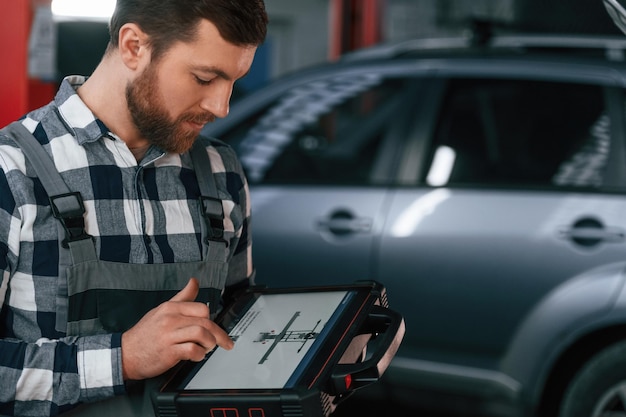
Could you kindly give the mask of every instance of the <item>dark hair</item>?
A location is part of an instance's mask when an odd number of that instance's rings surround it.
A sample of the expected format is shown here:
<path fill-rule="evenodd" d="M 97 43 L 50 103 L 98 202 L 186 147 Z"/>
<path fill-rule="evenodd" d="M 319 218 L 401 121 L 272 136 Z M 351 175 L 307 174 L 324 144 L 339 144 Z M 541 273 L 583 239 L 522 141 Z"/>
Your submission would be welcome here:
<path fill-rule="evenodd" d="M 117 4 L 109 25 L 109 32 L 111 37 L 109 47 L 118 47 L 119 33 L 121 27 L 127 23 L 136 23 L 149 37 L 153 60 L 158 59 L 176 41 L 188 42 L 194 39 L 198 25 L 202 18 L 212 22 L 226 41 L 239 46 L 258 46 L 265 40 L 268 20 L 263 0 L 117 0 Z"/>

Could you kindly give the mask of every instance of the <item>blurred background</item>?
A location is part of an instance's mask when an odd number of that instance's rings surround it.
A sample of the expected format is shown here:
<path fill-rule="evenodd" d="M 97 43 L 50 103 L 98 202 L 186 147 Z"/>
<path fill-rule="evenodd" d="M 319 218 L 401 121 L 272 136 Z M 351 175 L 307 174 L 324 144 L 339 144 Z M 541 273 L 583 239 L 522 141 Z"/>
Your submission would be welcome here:
<path fill-rule="evenodd" d="M 517 409 L 504 410 L 496 400 L 524 400 L 529 409 L 541 405 L 542 416 L 555 416 L 563 397 L 575 405 L 587 386 L 564 396 L 577 371 L 608 346 L 626 350 L 626 264 L 592 276 L 595 292 L 577 285 L 577 275 L 594 267 L 624 260 L 626 249 L 626 168 L 626 100 L 626 38 L 616 28 L 599 0 L 265 0 L 270 20 L 267 41 L 259 47 L 250 75 L 237 82 L 230 116 L 206 126 L 206 134 L 233 144 L 248 172 L 255 215 L 255 262 L 258 282 L 279 286 L 287 283 L 312 284 L 358 278 L 380 279 L 391 293 L 391 303 L 407 320 L 407 333 L 392 368 L 395 377 L 375 386 L 383 392 L 365 391 L 338 411 L 338 416 L 433 415 L 441 406 L 452 416 L 517 415 Z M 99 62 L 109 39 L 107 24 L 116 0 L 3 0 L 0 51 L 4 60 L 0 80 L 0 125 L 50 101 L 63 77 L 73 74 L 89 75 Z M 448 38 L 471 34 L 472 40 L 488 39 L 491 31 L 501 34 L 558 34 L 557 44 L 497 45 L 482 42 L 424 57 L 417 48 L 382 57 L 339 60 L 348 53 L 375 45 L 415 39 Z M 595 395 L 601 415 L 626 415 L 626 354 L 622 354 L 593 370 L 597 379 L 609 381 Z M 446 165 L 448 179 L 434 182 L 426 174 Z M 424 404 L 428 411 L 398 402 L 389 407 L 389 398 Z M 476 409 L 473 396 L 488 402 Z M 578 181 L 586 172 L 593 181 Z M 552 290 L 566 289 L 551 299 Z"/>
<path fill-rule="evenodd" d="M 337 58 L 343 53 L 374 44 L 414 38 L 455 36 L 467 31 L 473 21 L 491 21 L 501 30 L 507 31 L 612 34 L 618 33 L 599 1 L 583 0 L 423 0 L 265 0 L 270 19 L 267 41 L 259 50 L 251 74 L 239 83 L 234 98 L 256 89 L 282 74 Z M 16 0 L 3 2 L 1 8 L 4 21 L 0 28 L 0 48 L 5 62 L 13 63 L 4 66 L 0 80 L 0 93 L 4 99 L 0 112 L 0 123 L 5 124 L 32 108 L 46 103 L 52 96 L 61 77 L 70 74 L 89 74 L 98 62 L 108 40 L 107 19 L 115 4 L 115 0 Z"/>

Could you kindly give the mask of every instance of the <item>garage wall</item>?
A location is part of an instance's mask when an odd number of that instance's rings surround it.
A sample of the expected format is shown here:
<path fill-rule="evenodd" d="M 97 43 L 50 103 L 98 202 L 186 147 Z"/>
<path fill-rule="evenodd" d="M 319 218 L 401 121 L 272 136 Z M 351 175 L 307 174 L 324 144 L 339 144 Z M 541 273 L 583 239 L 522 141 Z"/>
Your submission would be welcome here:
<path fill-rule="evenodd" d="M 392 41 L 423 37 L 438 37 L 459 35 L 468 28 L 471 18 L 492 20 L 507 25 L 511 24 L 515 19 L 515 0 L 402 0 L 387 0 L 387 10 L 385 18 L 385 32 L 387 40 Z"/>
<path fill-rule="evenodd" d="M 538 32 L 594 33 L 619 34 L 605 11 L 601 0 L 391 0 L 380 0 L 384 2 L 383 36 L 386 41 L 395 41 L 419 37 L 456 36 L 467 30 L 469 17 L 496 21 L 504 28 L 516 31 L 527 30 Z M 327 60 L 329 53 L 329 6 L 332 0 L 264 0 L 271 19 L 268 40 L 271 44 L 271 78 L 300 68 Z"/>
<path fill-rule="evenodd" d="M 268 35 L 268 43 L 271 57 L 270 62 L 272 78 L 305 66 L 313 65 L 327 60 L 329 55 L 329 22 L 330 14 L 329 10 L 330 0 L 265 0 L 270 20 Z M 482 18 L 490 18 L 507 22 L 514 19 L 514 0 L 385 0 L 385 10 L 383 18 L 383 38 L 389 41 L 401 40 L 415 37 L 448 36 L 459 34 L 467 27 L 467 14 Z"/>
<path fill-rule="evenodd" d="M 267 43 L 271 51 L 270 65 L 272 78 L 302 67 L 312 65 L 326 60 L 328 56 L 329 32 L 329 15 L 328 10 L 329 0 L 265 0 L 267 12 L 270 18 Z"/>
<path fill-rule="evenodd" d="M 459 35 L 469 27 L 468 21 L 470 17 L 495 21 L 513 30 L 552 31 L 599 33 L 619 33 L 608 17 L 600 0 L 488 0 L 381 0 L 383 4 L 382 28 L 384 41 L 396 41 L 419 37 L 438 37 Z M 327 61 L 329 56 L 330 12 L 331 0 L 265 0 L 270 19 L 267 41 L 260 49 L 249 77 L 241 83 L 242 90 L 252 90 L 277 77 L 295 70 Z M 88 73 L 97 63 L 107 41 L 106 23 L 92 23 L 93 28 L 84 23 L 68 23 L 60 29 L 58 66 L 61 76 L 70 73 Z M 76 36 L 77 30 L 84 35 Z"/>

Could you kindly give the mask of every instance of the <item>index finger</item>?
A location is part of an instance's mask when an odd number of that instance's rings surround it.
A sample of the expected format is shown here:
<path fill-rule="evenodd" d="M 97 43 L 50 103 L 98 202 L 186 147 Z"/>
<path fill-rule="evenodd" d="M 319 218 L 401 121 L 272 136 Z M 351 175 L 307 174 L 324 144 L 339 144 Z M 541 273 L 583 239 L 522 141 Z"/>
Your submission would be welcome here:
<path fill-rule="evenodd" d="M 231 350 L 234 346 L 234 342 L 226 332 L 226 331 L 214 322 L 212 320 L 211 322 L 213 326 L 210 330 L 215 338 L 217 345 L 227 350 Z"/>

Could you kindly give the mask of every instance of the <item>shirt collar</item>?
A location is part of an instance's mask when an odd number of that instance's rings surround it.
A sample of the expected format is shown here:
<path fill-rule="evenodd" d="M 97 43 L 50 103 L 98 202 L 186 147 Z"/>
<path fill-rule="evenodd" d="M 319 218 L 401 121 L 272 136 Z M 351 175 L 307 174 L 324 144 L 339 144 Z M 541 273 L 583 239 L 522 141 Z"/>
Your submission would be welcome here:
<path fill-rule="evenodd" d="M 81 99 L 76 91 L 86 80 L 87 78 L 83 76 L 73 75 L 63 79 L 54 100 L 61 118 L 68 129 L 72 131 L 79 144 L 93 142 L 104 136 L 113 136 L 108 128 L 98 119 Z"/>

